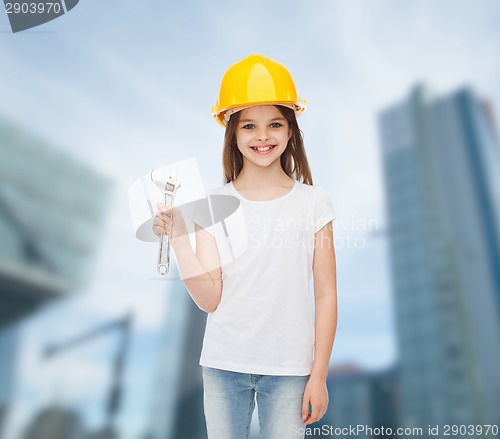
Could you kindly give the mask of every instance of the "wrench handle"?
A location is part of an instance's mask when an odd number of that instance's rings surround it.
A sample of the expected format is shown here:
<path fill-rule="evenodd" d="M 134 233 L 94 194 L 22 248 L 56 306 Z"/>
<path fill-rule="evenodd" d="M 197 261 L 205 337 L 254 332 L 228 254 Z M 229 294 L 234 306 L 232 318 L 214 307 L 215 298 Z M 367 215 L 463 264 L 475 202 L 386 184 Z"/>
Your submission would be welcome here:
<path fill-rule="evenodd" d="M 158 271 L 161 275 L 165 275 L 169 272 L 170 258 L 170 236 L 167 234 L 161 234 L 160 238 L 160 242 L 158 260 Z"/>
<path fill-rule="evenodd" d="M 157 265 L 158 271 L 161 275 L 165 275 L 169 272 L 170 260 L 170 240 L 172 229 L 172 214 L 170 214 L 170 229 L 167 235 L 162 233 L 160 236 L 160 243 L 159 248 L 158 261 Z M 173 195 L 165 193 L 165 204 L 171 204 L 173 200 Z"/>

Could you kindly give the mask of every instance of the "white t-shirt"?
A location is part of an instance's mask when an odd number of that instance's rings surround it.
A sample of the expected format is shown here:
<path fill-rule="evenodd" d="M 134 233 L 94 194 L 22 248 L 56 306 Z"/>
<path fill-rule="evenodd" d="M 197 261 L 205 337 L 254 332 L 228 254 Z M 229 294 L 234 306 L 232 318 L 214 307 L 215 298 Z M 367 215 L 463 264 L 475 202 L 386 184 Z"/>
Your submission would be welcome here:
<path fill-rule="evenodd" d="M 285 195 L 270 201 L 256 201 L 245 199 L 230 182 L 212 191 L 208 195 L 229 195 L 239 200 L 237 212 L 225 221 L 224 227 L 206 229 L 216 238 L 222 263 L 222 275 L 223 289 L 220 303 L 214 312 L 208 314 L 200 361 L 199 365 L 244 373 L 272 375 L 309 375 L 312 368 L 314 344 L 314 327 L 311 297 L 309 287 L 312 271 L 315 233 L 336 217 L 331 198 L 324 189 L 295 181 L 294 187 Z M 221 253 L 221 249 L 231 247 L 232 259 Z"/>

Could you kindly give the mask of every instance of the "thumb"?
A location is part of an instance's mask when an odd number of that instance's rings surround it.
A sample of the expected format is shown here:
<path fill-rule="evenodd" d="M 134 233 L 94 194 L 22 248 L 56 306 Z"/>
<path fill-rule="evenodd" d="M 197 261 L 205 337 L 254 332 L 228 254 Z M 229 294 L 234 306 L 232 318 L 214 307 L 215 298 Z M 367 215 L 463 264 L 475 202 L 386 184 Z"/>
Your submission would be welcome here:
<path fill-rule="evenodd" d="M 164 203 L 158 202 L 156 205 L 157 209 L 162 212 L 164 212 L 168 209 L 166 209 L 166 205 Z"/>

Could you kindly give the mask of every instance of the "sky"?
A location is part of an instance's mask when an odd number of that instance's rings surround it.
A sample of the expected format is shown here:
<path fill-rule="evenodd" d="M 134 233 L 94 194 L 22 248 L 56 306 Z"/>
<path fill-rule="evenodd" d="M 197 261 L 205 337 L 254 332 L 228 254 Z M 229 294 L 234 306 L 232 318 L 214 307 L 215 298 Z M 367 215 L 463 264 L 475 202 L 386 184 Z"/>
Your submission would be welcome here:
<path fill-rule="evenodd" d="M 117 339 L 112 337 L 49 365 L 40 361 L 39 352 L 46 343 L 64 340 L 134 309 L 134 340 L 128 372 L 134 399 L 128 398 L 121 418 L 129 438 L 136 437 L 149 421 L 143 407 L 150 403 L 155 363 L 163 322 L 175 282 L 153 281 L 157 247 L 135 239 L 129 215 L 127 193 L 131 184 L 159 162 L 168 163 L 195 156 L 206 190 L 222 185 L 221 157 L 223 130 L 211 117 L 223 72 L 232 64 L 252 53 L 260 53 L 282 62 L 293 74 L 300 97 L 307 101 L 307 109 L 299 119 L 314 182 L 329 191 L 336 210 L 335 230 L 338 278 L 339 324 L 331 364 L 355 363 L 368 369 L 380 369 L 393 363 L 397 356 L 386 234 L 383 181 L 376 115 L 383 109 L 405 98 L 416 83 L 426 83 L 438 97 L 470 85 L 479 97 L 487 97 L 500 112 L 500 29 L 500 5 L 496 0 L 466 1 L 395 0 L 257 1 L 241 4 L 229 1 L 141 2 L 84 0 L 58 20 L 12 35 L 6 15 L 0 15 L 0 115 L 86 163 L 112 180 L 112 195 L 94 264 L 93 275 L 83 292 L 49 307 L 22 324 L 16 426 L 47 401 L 61 400 L 85 406 L 89 424 L 103 422 L 98 407 L 104 396 L 103 387 L 109 377 L 108 365 Z M 81 384 L 71 385 L 75 376 Z"/>

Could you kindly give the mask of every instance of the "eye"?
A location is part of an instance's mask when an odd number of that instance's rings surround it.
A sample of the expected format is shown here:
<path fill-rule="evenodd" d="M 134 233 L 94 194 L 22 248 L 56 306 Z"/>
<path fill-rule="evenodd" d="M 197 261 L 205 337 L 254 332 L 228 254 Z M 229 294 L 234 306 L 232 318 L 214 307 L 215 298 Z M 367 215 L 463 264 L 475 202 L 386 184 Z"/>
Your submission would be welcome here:
<path fill-rule="evenodd" d="M 271 124 L 271 128 L 279 128 L 284 125 L 282 125 L 282 124 L 278 122 L 275 122 Z"/>
<path fill-rule="evenodd" d="M 252 124 L 245 124 L 247 125 L 242 126 L 243 129 L 248 130 L 255 128 L 256 127 Z"/>

